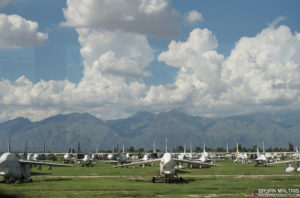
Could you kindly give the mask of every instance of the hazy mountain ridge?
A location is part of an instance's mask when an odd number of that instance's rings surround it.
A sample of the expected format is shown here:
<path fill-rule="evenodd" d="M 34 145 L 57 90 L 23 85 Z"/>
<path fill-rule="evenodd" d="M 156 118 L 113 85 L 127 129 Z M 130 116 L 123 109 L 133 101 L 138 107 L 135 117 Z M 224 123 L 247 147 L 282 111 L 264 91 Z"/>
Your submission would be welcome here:
<path fill-rule="evenodd" d="M 294 145 L 299 145 L 300 139 L 300 112 L 295 112 L 262 113 L 222 118 L 205 118 L 197 116 L 191 116 L 178 111 L 173 111 L 156 114 L 147 112 L 140 112 L 128 118 L 124 119 L 104 121 L 93 116 L 87 113 L 75 113 L 64 115 L 58 115 L 47 118 L 38 122 L 33 122 L 24 118 L 17 118 L 0 124 L 0 147 L 1 151 L 6 151 L 9 139 L 11 139 L 12 149 L 22 151 L 27 140 L 31 150 L 41 151 L 45 142 L 47 146 L 47 150 L 56 151 L 67 151 L 69 147 L 73 146 L 77 149 L 78 142 L 80 142 L 82 151 L 88 151 L 95 150 L 98 143 L 101 149 L 111 149 L 115 143 L 132 145 L 136 148 L 141 147 L 151 148 L 154 141 L 158 148 L 163 148 L 165 138 L 168 138 L 170 147 L 191 143 L 195 146 L 202 146 L 203 143 L 211 147 L 225 147 L 227 143 L 232 147 L 238 142 L 248 147 L 258 144 L 259 146 L 264 139 L 266 147 L 285 146 L 291 141 Z"/>

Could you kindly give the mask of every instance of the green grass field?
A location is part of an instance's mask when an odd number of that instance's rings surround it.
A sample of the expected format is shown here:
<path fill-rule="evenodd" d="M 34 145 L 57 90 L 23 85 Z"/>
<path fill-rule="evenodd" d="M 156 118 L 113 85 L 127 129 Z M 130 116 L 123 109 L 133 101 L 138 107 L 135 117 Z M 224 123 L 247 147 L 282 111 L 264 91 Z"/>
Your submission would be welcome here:
<path fill-rule="evenodd" d="M 216 163 L 223 166 L 203 169 L 183 169 L 179 171 L 178 175 L 184 178 L 184 183 L 151 183 L 152 177 L 156 175 L 159 168 L 158 163 L 154 167 L 118 168 L 114 168 L 109 164 L 99 163 L 94 167 L 84 167 L 78 166 L 71 168 L 67 168 L 53 167 L 53 170 L 47 170 L 47 167 L 43 167 L 43 170 L 39 171 L 34 167 L 31 171 L 42 173 L 41 175 L 32 175 L 33 183 L 8 184 L 0 183 L 0 192 L 10 195 L 18 195 L 18 197 L 247 197 L 251 197 L 254 189 L 300 189 L 300 173 L 284 174 L 285 164 L 281 165 L 275 165 L 268 167 L 254 167 L 254 164 L 235 164 L 231 161 L 221 161 Z"/>

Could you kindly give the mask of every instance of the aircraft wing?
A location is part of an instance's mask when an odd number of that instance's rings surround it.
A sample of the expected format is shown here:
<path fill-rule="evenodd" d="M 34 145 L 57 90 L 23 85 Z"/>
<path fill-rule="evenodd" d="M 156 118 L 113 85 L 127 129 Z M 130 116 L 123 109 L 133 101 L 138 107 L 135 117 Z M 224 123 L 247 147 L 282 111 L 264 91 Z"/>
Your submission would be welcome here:
<path fill-rule="evenodd" d="M 161 160 L 160 158 L 151 160 L 144 161 L 134 162 L 126 164 L 119 165 L 115 166 L 113 166 L 114 168 L 121 167 L 132 166 L 142 164 L 147 164 L 157 162 Z"/>
<path fill-rule="evenodd" d="M 110 163 L 118 163 L 120 161 L 114 160 L 98 160 L 99 162 Z"/>
<path fill-rule="evenodd" d="M 296 160 L 289 160 L 276 162 L 268 163 L 266 163 L 266 165 L 279 164 L 287 163 L 300 162 L 300 159 Z"/>
<path fill-rule="evenodd" d="M 19 162 L 25 164 L 27 163 L 28 164 L 44 165 L 58 166 L 63 167 L 74 167 L 74 165 L 61 164 L 57 163 L 52 163 L 46 162 L 36 161 L 26 160 L 20 159 Z"/>
<path fill-rule="evenodd" d="M 209 163 L 205 163 L 198 161 L 186 160 L 174 159 L 175 162 L 180 162 L 193 164 L 197 164 L 210 166 L 214 166 L 219 167 L 220 165 L 211 164 Z"/>

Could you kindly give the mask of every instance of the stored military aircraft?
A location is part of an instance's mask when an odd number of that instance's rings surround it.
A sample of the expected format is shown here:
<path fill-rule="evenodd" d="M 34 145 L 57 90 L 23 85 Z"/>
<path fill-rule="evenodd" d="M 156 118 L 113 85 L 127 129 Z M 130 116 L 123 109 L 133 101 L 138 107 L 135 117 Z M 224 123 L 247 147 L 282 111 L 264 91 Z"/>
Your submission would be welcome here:
<path fill-rule="evenodd" d="M 260 166 L 258 165 L 265 166 L 266 166 L 267 162 L 268 162 L 264 152 L 261 154 L 260 155 L 259 149 L 257 146 L 257 158 L 255 159 L 256 163 L 255 166 Z"/>
<path fill-rule="evenodd" d="M 167 151 L 167 140 L 166 143 L 165 152 L 161 159 L 160 158 L 146 161 L 136 162 L 115 166 L 114 165 L 115 168 L 119 167 L 123 167 L 132 166 L 149 163 L 160 162 L 160 168 L 158 177 L 153 177 L 152 182 L 155 182 L 161 179 L 162 178 L 164 178 L 166 183 L 169 183 L 175 181 L 182 181 L 184 180 L 180 177 L 178 177 L 175 166 L 176 161 L 177 162 L 182 162 L 192 164 L 206 165 L 211 166 L 215 166 L 215 165 L 203 163 L 198 161 L 185 160 L 181 160 L 174 158 L 173 157 L 171 153 Z"/>
<path fill-rule="evenodd" d="M 300 159 L 296 159 L 298 160 L 290 160 L 277 162 L 267 163 L 265 164 L 267 165 L 280 164 L 285 163 L 287 164 L 287 168 L 285 169 L 285 173 L 290 173 L 296 171 L 296 172 L 300 172 Z M 293 163 L 295 162 L 297 163 L 297 167 L 296 169 L 290 165 Z"/>
<path fill-rule="evenodd" d="M 296 145 L 296 149 L 295 153 L 292 154 L 293 159 L 300 159 L 300 153 L 297 146 Z"/>
<path fill-rule="evenodd" d="M 37 165 L 41 168 L 41 165 L 47 165 L 48 169 L 52 169 L 52 166 L 70 167 L 74 167 L 71 165 L 67 165 L 63 164 L 53 163 L 44 162 L 27 160 L 27 144 L 25 150 L 21 157 L 19 157 L 15 154 L 10 152 L 10 145 L 8 151 L 9 152 L 4 153 L 0 158 L 0 175 L 4 177 L 4 181 L 7 183 L 13 183 L 16 181 L 26 182 L 30 182 L 32 181 L 31 176 L 31 165 Z"/>
<path fill-rule="evenodd" d="M 247 157 L 248 159 L 247 153 L 239 153 L 238 146 L 238 142 L 236 145 L 236 152 L 235 156 L 236 160 L 235 158 L 234 163 L 237 162 L 246 163 L 247 161 Z"/>

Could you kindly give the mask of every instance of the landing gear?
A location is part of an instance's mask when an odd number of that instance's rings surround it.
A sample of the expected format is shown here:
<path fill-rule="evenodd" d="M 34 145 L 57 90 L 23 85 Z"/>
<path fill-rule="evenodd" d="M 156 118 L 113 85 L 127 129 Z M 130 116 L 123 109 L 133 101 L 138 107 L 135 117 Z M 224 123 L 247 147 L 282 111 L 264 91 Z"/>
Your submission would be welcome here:
<path fill-rule="evenodd" d="M 11 177 L 5 180 L 5 182 L 9 184 L 15 183 L 16 182 L 15 178 Z"/>
<path fill-rule="evenodd" d="M 163 176 L 154 177 L 152 178 L 152 182 L 155 183 L 165 183 L 163 182 L 168 183 L 180 183 L 184 182 L 184 179 L 182 177 L 178 177 L 176 174 L 175 177 L 161 177 Z"/>
<path fill-rule="evenodd" d="M 154 183 L 156 183 L 156 178 L 154 176 L 152 179 L 153 184 Z"/>

